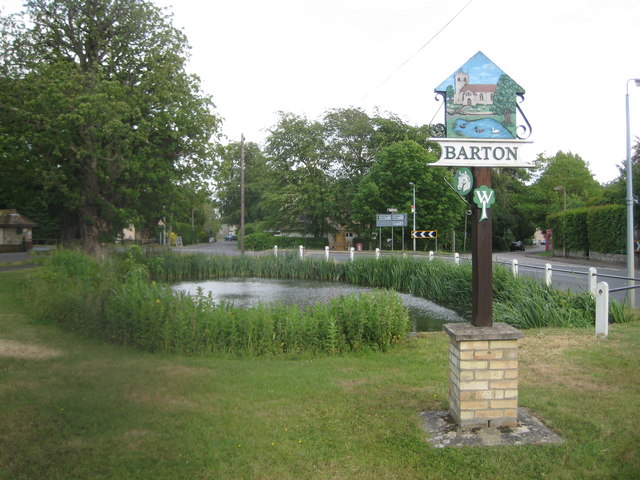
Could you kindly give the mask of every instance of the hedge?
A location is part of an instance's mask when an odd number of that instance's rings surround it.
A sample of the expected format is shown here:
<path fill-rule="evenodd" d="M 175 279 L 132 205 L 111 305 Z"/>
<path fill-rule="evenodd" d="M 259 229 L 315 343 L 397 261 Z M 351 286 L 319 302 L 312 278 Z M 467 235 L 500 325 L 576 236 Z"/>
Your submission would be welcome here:
<path fill-rule="evenodd" d="M 626 207 L 622 205 L 607 205 L 596 207 L 574 209 L 553 214 L 547 217 L 548 223 L 553 232 L 555 247 L 562 249 L 566 240 L 567 250 L 579 251 L 586 255 L 590 252 L 617 254 L 624 254 L 626 250 Z"/>
<path fill-rule="evenodd" d="M 245 248 L 256 251 L 260 251 L 272 249 L 276 245 L 280 248 L 296 248 L 300 245 L 304 245 L 305 248 L 320 249 L 324 249 L 328 244 L 327 238 L 321 237 L 299 237 L 277 236 L 267 233 L 252 233 L 245 236 Z"/>

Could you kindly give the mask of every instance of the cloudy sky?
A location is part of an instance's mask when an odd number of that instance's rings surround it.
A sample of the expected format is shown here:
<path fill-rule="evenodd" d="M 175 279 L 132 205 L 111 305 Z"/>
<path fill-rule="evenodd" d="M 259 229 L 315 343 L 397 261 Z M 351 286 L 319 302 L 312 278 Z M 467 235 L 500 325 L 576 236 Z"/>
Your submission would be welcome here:
<path fill-rule="evenodd" d="M 192 47 L 191 71 L 201 77 L 203 90 L 212 96 L 225 121 L 223 131 L 230 141 L 238 140 L 242 132 L 249 141 L 261 142 L 277 120 L 276 111 L 287 111 L 318 120 L 327 109 L 359 107 L 371 114 L 376 109 L 397 114 L 408 123 L 418 125 L 444 121 L 440 102 L 434 98 L 434 89 L 479 50 L 527 90 L 522 108 L 533 128 L 533 152 L 552 155 L 560 149 L 581 155 L 601 183 L 617 177 L 617 165 L 624 161 L 626 153 L 625 95 L 629 78 L 640 78 L 637 29 L 640 22 L 640 0 L 208 0 L 153 0 L 159 7 L 167 7 L 174 15 L 174 24 L 184 30 Z M 632 82 L 629 87 L 632 137 L 640 136 L 640 89 Z M 22 2 L 14 0 L 0 0 L 8 12 Z"/>

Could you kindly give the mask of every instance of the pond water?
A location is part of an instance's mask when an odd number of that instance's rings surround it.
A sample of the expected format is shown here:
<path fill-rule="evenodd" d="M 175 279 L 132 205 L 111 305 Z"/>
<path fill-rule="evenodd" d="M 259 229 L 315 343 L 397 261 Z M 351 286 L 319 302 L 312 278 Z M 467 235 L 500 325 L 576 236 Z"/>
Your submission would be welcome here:
<path fill-rule="evenodd" d="M 238 307 L 249 308 L 261 302 L 266 303 L 277 301 L 290 305 L 295 304 L 305 307 L 318 302 L 327 302 L 338 296 L 370 291 L 374 289 L 341 283 L 304 280 L 248 278 L 230 278 L 230 279 L 196 282 L 185 282 L 177 284 L 172 287 L 175 291 L 183 291 L 194 296 L 200 287 L 206 296 L 210 293 L 215 302 L 229 302 Z M 425 299 L 407 294 L 397 293 L 408 310 L 415 331 L 441 331 L 443 323 L 460 322 L 466 321 L 455 312 L 437 305 Z"/>

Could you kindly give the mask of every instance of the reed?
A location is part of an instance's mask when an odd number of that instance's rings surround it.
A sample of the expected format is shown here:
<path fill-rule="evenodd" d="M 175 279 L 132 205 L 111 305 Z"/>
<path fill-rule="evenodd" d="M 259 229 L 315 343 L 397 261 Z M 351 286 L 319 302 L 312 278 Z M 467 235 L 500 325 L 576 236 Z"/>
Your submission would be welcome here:
<path fill-rule="evenodd" d="M 438 259 L 430 261 L 405 257 L 385 257 L 378 259 L 367 257 L 356 258 L 353 262 L 337 263 L 320 258 L 300 259 L 297 255 L 228 257 L 196 255 L 188 256 L 168 252 L 164 255 L 148 260 L 157 267 L 151 270 L 155 279 L 166 282 L 189 281 L 237 276 L 244 277 L 297 278 L 325 281 L 342 281 L 357 285 L 389 289 L 419 296 L 456 311 L 464 317 L 469 318 L 471 313 L 471 266 L 468 262 L 458 265 Z M 496 266 L 493 273 L 494 307 L 494 321 L 508 323 L 519 328 L 566 326 L 581 328 L 595 325 L 595 301 L 589 293 L 576 294 L 557 290 L 534 278 L 523 276 L 516 277 L 505 266 Z M 612 299 L 610 305 L 610 323 L 620 323 L 629 321 L 632 315 Z M 194 266 L 183 277 L 183 264 Z"/>
<path fill-rule="evenodd" d="M 270 276 L 275 271 L 281 276 L 296 276 L 331 278 L 333 270 L 319 263 L 300 263 L 291 258 L 254 260 L 240 257 L 234 261 L 222 257 L 211 259 L 195 256 L 181 258 L 169 255 L 161 263 L 157 257 L 144 265 L 135 251 L 99 263 L 77 252 L 62 251 L 53 255 L 33 277 L 26 292 L 34 306 L 34 314 L 39 320 L 59 323 L 82 334 L 99 337 L 114 343 L 134 346 L 147 351 L 177 353 L 190 355 L 219 353 L 235 355 L 330 354 L 369 350 L 386 351 L 405 338 L 410 329 L 408 313 L 395 293 L 383 290 L 334 299 L 328 304 L 318 304 L 306 309 L 278 304 L 263 304 L 251 309 L 244 309 L 228 304 L 218 304 L 201 292 L 194 297 L 172 291 L 167 285 L 150 279 L 150 271 L 157 272 L 160 264 L 168 279 L 200 279 L 218 276 Z M 294 267 L 303 267 L 302 273 Z"/>

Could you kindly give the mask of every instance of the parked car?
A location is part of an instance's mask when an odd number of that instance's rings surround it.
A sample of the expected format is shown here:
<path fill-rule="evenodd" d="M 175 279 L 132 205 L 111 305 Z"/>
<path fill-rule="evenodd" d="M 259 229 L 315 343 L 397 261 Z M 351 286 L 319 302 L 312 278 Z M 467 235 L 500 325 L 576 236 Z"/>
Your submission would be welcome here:
<path fill-rule="evenodd" d="M 522 241 L 515 241 L 515 242 L 511 242 L 510 247 L 510 251 L 525 251 L 525 247 Z"/>
<path fill-rule="evenodd" d="M 225 241 L 235 241 L 237 240 L 237 236 L 235 234 L 231 234 L 231 233 L 227 235 L 224 238 Z"/>

